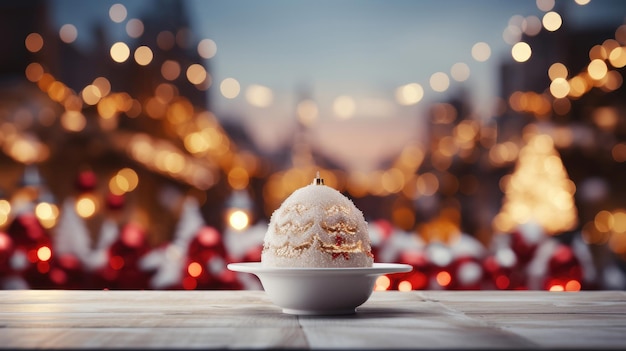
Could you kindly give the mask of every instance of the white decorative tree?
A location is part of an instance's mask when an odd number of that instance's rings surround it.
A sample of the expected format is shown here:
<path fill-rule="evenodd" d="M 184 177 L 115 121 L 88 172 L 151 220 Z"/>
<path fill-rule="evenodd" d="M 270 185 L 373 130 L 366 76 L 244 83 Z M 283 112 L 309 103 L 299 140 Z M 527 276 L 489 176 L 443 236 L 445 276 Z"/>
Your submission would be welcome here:
<path fill-rule="evenodd" d="M 79 217 L 75 210 L 75 199 L 69 197 L 64 200 L 61 212 L 61 217 L 55 230 L 54 243 L 55 255 L 61 256 L 69 254 L 75 256 L 81 263 L 87 267 L 91 267 L 90 261 L 91 257 L 91 241 L 88 229 L 83 219 Z"/>
<path fill-rule="evenodd" d="M 172 241 L 162 248 L 154 250 L 143 257 L 140 263 L 140 267 L 145 270 L 157 269 L 150 283 L 153 288 L 158 289 L 166 288 L 174 285 L 181 281 L 182 275 L 186 262 L 186 253 L 190 242 L 198 232 L 205 224 L 197 200 L 192 197 L 187 197 L 183 203 L 179 220 L 176 227 Z"/>

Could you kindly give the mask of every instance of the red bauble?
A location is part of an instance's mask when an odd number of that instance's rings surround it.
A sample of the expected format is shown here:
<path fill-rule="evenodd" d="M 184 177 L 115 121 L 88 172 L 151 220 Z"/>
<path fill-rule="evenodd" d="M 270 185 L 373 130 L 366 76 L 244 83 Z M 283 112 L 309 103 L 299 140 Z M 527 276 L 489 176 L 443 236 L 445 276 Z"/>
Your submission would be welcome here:
<path fill-rule="evenodd" d="M 7 232 L 13 241 L 14 246 L 25 248 L 26 250 L 36 248 L 43 245 L 50 246 L 50 240 L 46 231 L 33 213 L 23 213 L 16 217 L 7 230 Z"/>
<path fill-rule="evenodd" d="M 97 177 L 95 173 L 91 170 L 84 170 L 79 172 L 76 181 L 76 187 L 81 191 L 89 191 L 94 190 L 97 184 Z"/>

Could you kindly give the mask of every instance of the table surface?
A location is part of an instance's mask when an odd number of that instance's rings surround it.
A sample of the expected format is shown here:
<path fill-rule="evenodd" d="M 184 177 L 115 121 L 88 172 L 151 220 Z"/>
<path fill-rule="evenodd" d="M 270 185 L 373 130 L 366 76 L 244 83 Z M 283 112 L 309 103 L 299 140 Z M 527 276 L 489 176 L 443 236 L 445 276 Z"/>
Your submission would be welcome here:
<path fill-rule="evenodd" d="M 447 291 L 377 292 L 351 316 L 296 316 L 283 314 L 279 308 L 271 303 L 263 291 L 92 291 L 24 290 L 20 291 L 0 291 L 0 348 L 177 348 L 319 348 L 378 349 L 407 348 L 411 349 L 542 348 L 626 348 L 626 291 L 547 292 L 543 291 Z"/>

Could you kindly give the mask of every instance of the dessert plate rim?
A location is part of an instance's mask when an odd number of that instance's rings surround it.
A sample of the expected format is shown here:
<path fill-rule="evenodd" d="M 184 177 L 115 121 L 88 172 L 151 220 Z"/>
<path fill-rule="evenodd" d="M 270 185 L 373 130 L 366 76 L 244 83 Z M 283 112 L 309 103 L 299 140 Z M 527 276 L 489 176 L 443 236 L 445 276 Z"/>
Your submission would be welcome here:
<path fill-rule="evenodd" d="M 383 274 L 409 272 L 413 270 L 413 266 L 408 264 L 394 263 L 373 263 L 372 267 L 284 267 L 263 266 L 263 262 L 240 262 L 236 263 L 228 263 L 227 268 L 232 271 L 248 273 L 260 273 L 287 274 L 292 273 L 305 274 L 309 273 L 322 274 L 355 274 L 378 275 Z"/>

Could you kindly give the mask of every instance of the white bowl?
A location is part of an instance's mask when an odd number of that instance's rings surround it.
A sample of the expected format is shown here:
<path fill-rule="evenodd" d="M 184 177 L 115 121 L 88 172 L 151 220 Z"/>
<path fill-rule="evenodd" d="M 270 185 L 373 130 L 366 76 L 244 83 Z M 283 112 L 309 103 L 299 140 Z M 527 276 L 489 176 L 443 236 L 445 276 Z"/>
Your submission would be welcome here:
<path fill-rule="evenodd" d="M 246 263 L 232 263 L 227 266 L 232 271 L 251 273 L 257 275 L 265 291 L 272 302 L 283 309 L 284 314 L 311 315 L 350 314 L 355 313 L 355 309 L 366 301 L 371 295 L 377 277 L 383 274 L 410 272 L 413 266 L 405 264 L 383 263 L 374 263 L 372 267 L 338 268 L 294 268 L 272 267 L 263 266 L 262 262 L 248 262 Z"/>

